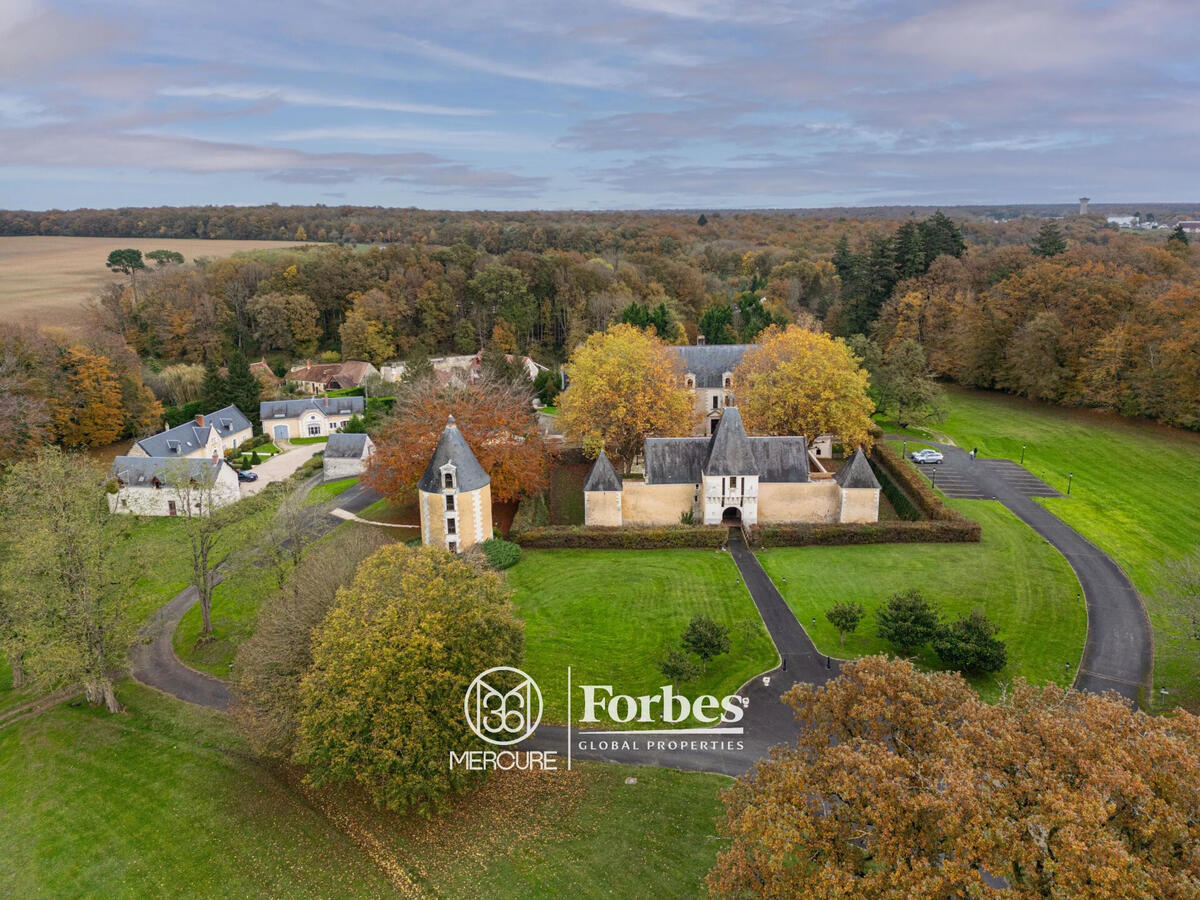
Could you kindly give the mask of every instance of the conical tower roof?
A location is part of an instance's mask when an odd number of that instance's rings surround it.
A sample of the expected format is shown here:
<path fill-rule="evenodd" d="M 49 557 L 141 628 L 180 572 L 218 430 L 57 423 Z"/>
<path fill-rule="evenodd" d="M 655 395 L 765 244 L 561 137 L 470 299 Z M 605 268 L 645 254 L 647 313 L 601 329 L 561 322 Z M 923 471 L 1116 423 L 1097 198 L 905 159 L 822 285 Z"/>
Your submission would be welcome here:
<path fill-rule="evenodd" d="M 879 489 L 880 485 L 860 445 L 849 461 L 838 470 L 834 477 L 836 482 L 843 488 L 851 489 L 856 488 L 868 488 Z"/>
<path fill-rule="evenodd" d="M 740 413 L 736 407 L 728 407 L 723 412 L 709 446 L 702 473 L 711 476 L 727 476 L 758 475 L 758 469 L 750 443 L 745 432 Z"/>
<path fill-rule="evenodd" d="M 441 492 L 442 477 L 442 468 L 450 463 L 455 467 L 455 483 L 458 491 L 472 491 L 490 483 L 490 478 L 480 465 L 461 433 L 457 427 L 453 416 L 449 416 L 444 430 L 432 457 L 418 484 L 420 490 L 431 493 Z"/>
<path fill-rule="evenodd" d="M 605 452 L 601 450 L 584 484 L 583 492 L 614 491 L 622 491 L 622 481 L 616 472 Z"/>

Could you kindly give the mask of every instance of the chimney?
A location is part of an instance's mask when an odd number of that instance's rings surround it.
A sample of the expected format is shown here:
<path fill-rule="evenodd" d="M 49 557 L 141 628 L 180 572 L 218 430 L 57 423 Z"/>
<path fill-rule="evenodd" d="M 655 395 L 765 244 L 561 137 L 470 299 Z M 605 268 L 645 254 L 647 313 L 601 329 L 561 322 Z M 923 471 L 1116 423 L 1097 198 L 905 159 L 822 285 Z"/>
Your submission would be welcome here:
<path fill-rule="evenodd" d="M 696 346 L 704 346 L 706 343 L 706 337 L 702 334 L 698 334 L 696 340 Z"/>
<path fill-rule="evenodd" d="M 195 419 L 196 425 L 202 427 L 205 425 L 205 416 L 202 414 L 196 414 Z"/>

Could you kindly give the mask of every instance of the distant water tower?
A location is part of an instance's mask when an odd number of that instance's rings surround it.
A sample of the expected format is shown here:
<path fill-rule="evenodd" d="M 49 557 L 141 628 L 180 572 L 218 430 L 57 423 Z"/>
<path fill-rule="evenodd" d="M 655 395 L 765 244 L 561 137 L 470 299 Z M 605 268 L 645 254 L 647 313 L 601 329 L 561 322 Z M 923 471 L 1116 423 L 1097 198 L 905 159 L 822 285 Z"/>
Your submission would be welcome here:
<path fill-rule="evenodd" d="M 1090 197 L 1081 197 L 1079 200 L 1079 215 L 1086 215 L 1087 213 L 1088 204 L 1090 201 Z"/>

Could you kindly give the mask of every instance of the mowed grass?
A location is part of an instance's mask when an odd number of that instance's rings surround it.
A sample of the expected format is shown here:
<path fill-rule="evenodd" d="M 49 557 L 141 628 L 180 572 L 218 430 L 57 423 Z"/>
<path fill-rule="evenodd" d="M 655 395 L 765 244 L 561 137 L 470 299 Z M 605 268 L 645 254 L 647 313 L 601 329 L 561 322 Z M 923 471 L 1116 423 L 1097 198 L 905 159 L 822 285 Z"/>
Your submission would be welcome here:
<path fill-rule="evenodd" d="M 822 653 L 847 658 L 893 650 L 876 633 L 875 611 L 894 593 L 914 587 L 939 606 L 947 620 L 980 608 L 997 625 L 1008 650 L 1008 664 L 1002 672 L 972 679 L 985 698 L 998 696 L 999 683 L 1020 675 L 1038 684 L 1051 681 L 1067 684 L 1074 678 L 1086 635 L 1086 612 L 1077 580 L 1064 558 L 997 502 L 959 500 L 948 503 L 982 524 L 982 541 L 978 544 L 922 544 L 781 548 L 758 554 L 763 566 Z M 859 602 L 867 613 L 856 632 L 848 635 L 844 649 L 824 613 L 837 601 Z M 919 664 L 930 669 L 940 667 L 937 658 L 927 646 L 917 657 Z"/>
<path fill-rule="evenodd" d="M 109 253 L 116 249 L 133 248 L 146 252 L 157 249 L 173 250 L 182 254 L 189 263 L 197 257 L 220 258 L 249 250 L 286 248 L 298 244 L 285 241 L 113 238 L 40 236 L 0 236 L 0 321 L 19 322 L 36 319 L 46 324 L 76 326 L 84 323 L 83 301 L 111 282 L 124 280 L 125 276 L 110 272 L 104 265 Z"/>
<path fill-rule="evenodd" d="M 1191 636 L 1190 609 L 1181 609 L 1168 601 L 1161 571 L 1162 562 L 1182 557 L 1200 546 L 1200 435 L 1116 416 L 1034 403 L 1004 395 L 955 389 L 949 392 L 951 416 L 937 427 L 961 446 L 978 447 L 982 456 L 1020 460 L 1022 443 L 1026 445 L 1024 467 L 1065 493 L 1070 472 L 1074 474 L 1070 497 L 1043 500 L 1046 507 L 1110 555 L 1125 570 L 1144 599 L 1154 633 L 1154 695 L 1165 685 L 1169 701 L 1200 709 L 1200 640 Z"/>
<path fill-rule="evenodd" d="M 359 482 L 354 476 L 320 484 L 312 488 L 304 501 L 304 505 L 318 505 L 330 501 Z"/>
<path fill-rule="evenodd" d="M 249 760 L 222 715 L 168 699 L 142 686 L 126 682 L 118 691 L 130 712 L 115 717 L 89 708 L 63 706 L 0 731 L 0 820 L 4 825 L 4 853 L 0 853 L 0 881 L 7 896 L 204 897 L 227 896 L 277 896 L 316 897 L 388 894 L 391 885 L 364 852 L 262 767 Z"/>
<path fill-rule="evenodd" d="M 614 692 L 633 695 L 655 694 L 666 681 L 658 665 L 696 614 L 707 615 L 731 628 L 731 651 L 710 661 L 704 674 L 680 688 L 686 695 L 731 694 L 750 678 L 778 664 L 776 651 L 729 554 L 702 550 L 621 551 L 598 550 L 524 550 L 521 562 L 507 571 L 519 615 L 525 620 L 526 636 L 525 670 L 538 682 L 545 702 L 545 722 L 566 723 L 566 669 L 571 666 L 573 684 L 612 684 Z"/>
<path fill-rule="evenodd" d="M 664 770 L 591 764 L 534 779 L 517 774 L 493 778 L 478 792 L 462 796 L 448 813 L 430 820 L 381 812 L 339 791 L 315 792 L 252 759 L 223 715 L 173 700 L 128 681 L 118 687 L 128 712 L 115 716 L 83 707 L 63 706 L 0 731 L 0 817 L 5 835 L 0 871 L 5 896 L 188 897 L 373 897 L 396 896 L 491 897 L 624 896 L 691 897 L 703 894 L 703 879 L 721 846 L 713 824 L 720 811 L 718 792 L 729 779 Z"/>

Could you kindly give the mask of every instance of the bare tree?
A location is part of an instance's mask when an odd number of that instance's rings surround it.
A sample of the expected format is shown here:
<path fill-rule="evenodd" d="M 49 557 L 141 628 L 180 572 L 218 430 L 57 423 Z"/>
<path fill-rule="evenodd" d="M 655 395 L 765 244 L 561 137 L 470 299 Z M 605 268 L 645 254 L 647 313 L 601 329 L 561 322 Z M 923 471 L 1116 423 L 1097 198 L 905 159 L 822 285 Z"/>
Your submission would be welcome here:
<path fill-rule="evenodd" d="M 219 467 L 225 463 L 218 461 L 196 465 L 197 460 L 174 460 L 169 464 L 166 479 L 168 487 L 177 495 L 180 516 L 184 521 L 192 557 L 191 582 L 198 592 L 203 624 L 199 641 L 206 642 L 212 639 L 211 610 L 216 568 L 220 561 L 217 557 L 216 548 L 221 529 L 227 517 L 218 515 L 214 496 Z"/>

